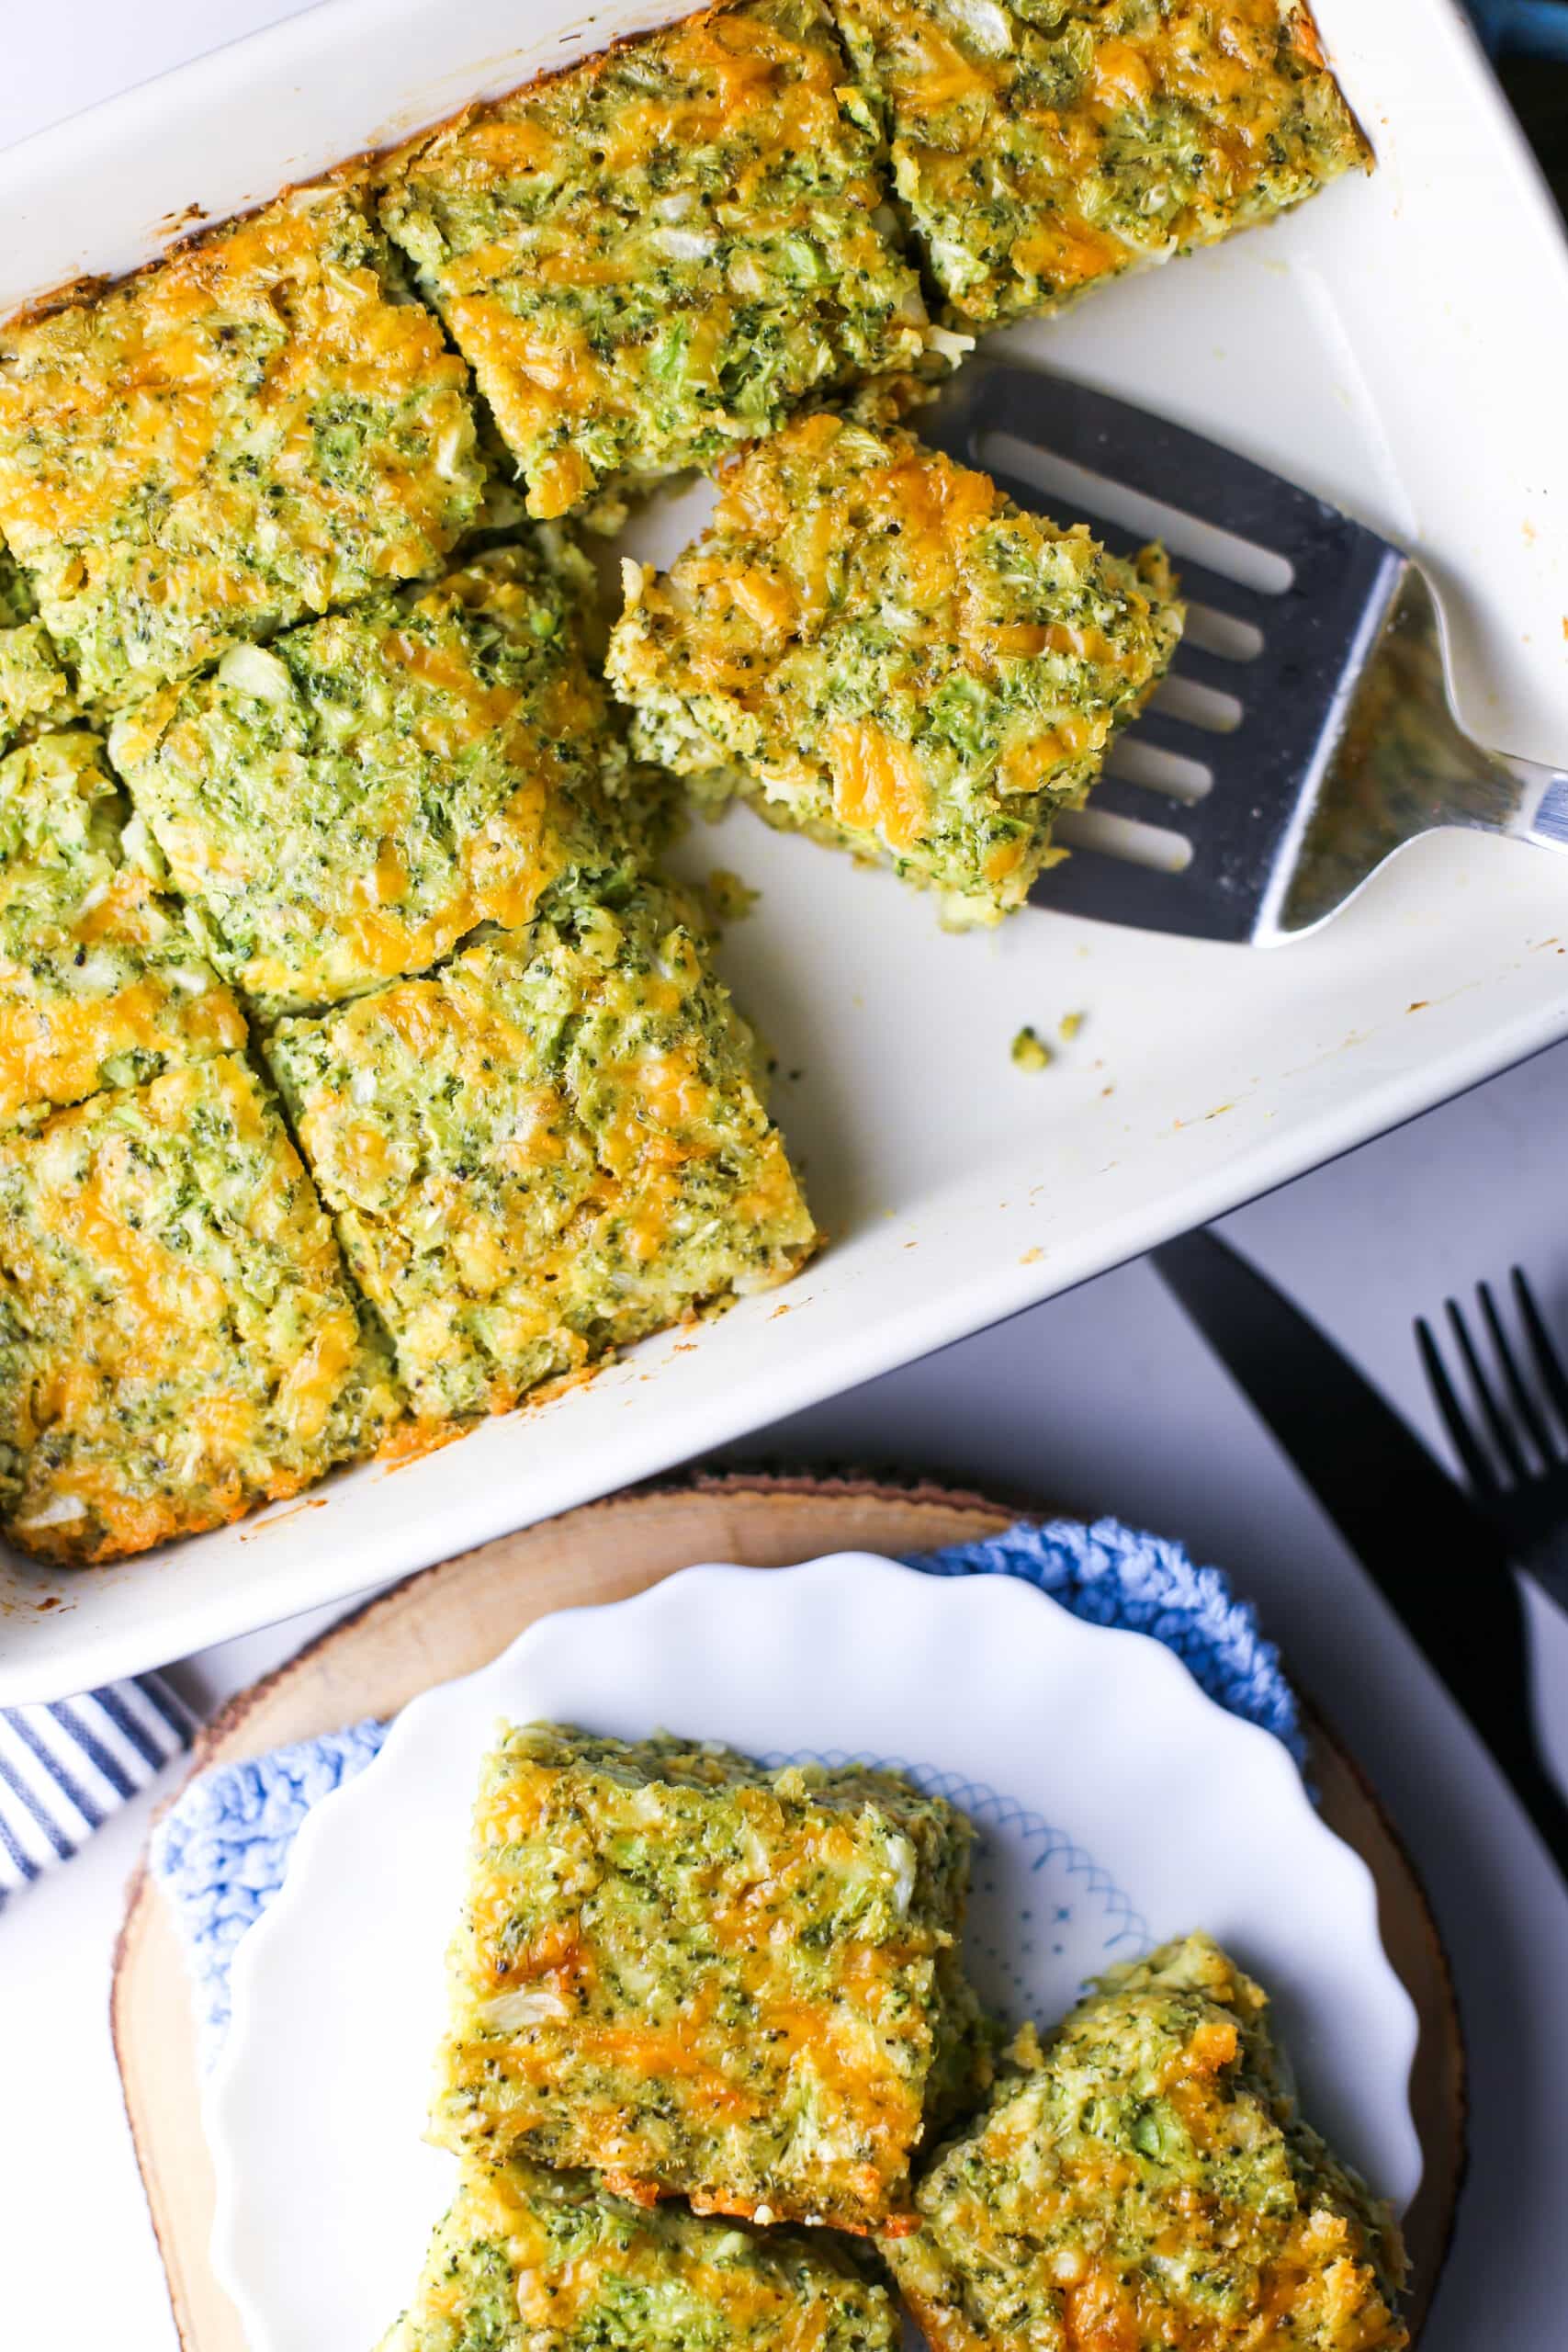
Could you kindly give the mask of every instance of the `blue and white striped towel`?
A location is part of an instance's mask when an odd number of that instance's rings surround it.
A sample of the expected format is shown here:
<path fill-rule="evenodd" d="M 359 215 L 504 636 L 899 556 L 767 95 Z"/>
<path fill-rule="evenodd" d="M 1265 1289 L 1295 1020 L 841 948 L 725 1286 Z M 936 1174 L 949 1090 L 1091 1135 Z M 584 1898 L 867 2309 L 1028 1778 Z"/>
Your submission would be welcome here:
<path fill-rule="evenodd" d="M 66 1701 L 0 1710 L 0 1900 L 73 1855 L 102 1823 L 190 1745 L 197 1720 L 164 1678 L 150 1673 Z"/>

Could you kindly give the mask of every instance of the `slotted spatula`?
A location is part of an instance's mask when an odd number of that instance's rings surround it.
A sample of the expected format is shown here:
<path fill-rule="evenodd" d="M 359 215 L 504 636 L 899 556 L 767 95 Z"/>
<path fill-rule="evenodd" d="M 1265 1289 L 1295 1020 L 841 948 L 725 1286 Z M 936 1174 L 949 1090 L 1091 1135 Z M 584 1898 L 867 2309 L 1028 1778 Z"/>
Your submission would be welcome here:
<path fill-rule="evenodd" d="M 1198 435 L 1098 391 L 1022 366 L 982 363 L 964 370 L 939 406 L 919 418 L 921 436 L 988 472 L 1021 503 L 1065 521 L 1085 518 L 1108 547 L 1128 554 L 1158 532 L 1170 545 L 1190 617 L 1172 670 L 1145 713 L 1119 739 L 1088 808 L 1061 820 L 1057 837 L 1074 854 L 1040 878 L 1034 902 L 1100 920 L 1218 941 L 1273 944 L 1325 921 L 1398 848 L 1437 826 L 1477 828 L 1568 850 L 1568 775 L 1483 750 L 1459 728 L 1447 698 L 1438 615 L 1427 581 L 1408 555 L 1329 504 Z M 1127 527 L 1150 503 L 1171 511 L 1152 528 Z"/>

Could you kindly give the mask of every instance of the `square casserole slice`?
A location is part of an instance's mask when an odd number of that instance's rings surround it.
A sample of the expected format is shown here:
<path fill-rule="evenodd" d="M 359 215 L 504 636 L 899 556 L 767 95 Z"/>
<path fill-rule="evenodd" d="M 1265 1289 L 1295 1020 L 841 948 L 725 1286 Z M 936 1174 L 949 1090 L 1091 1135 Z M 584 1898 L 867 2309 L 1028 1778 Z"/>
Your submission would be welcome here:
<path fill-rule="evenodd" d="M 1391 2214 L 1296 2115 L 1268 2034 L 1265 1996 L 1207 1937 L 1194 1936 L 1110 1974 L 1041 2046 L 1027 2029 L 981 2116 L 939 2154 L 918 2189 L 919 2230 L 887 2248 L 892 2269 L 933 2352 L 1050 2352 L 1055 2346 L 1181 2345 L 1195 2352 L 1250 2352 L 1267 2343 L 1310 2352 L 1398 2352 L 1409 2340 L 1393 2307 L 1404 2273 L 1404 2252 Z"/>
<path fill-rule="evenodd" d="M 590 2173 L 551 2170 L 518 2159 L 494 2166 L 465 2165 L 456 2201 L 437 2229 L 412 2303 L 383 2341 L 379 2352 L 897 2352 L 900 2326 L 890 2297 L 819 2233 L 756 2230 L 666 2205 L 652 2210 L 610 2194 Z"/>
<path fill-rule="evenodd" d="M 244 1017 L 190 934 L 181 910 L 127 852 L 127 802 L 91 733 L 76 730 L 40 737 L 0 761 L 0 1130 L 107 1089 L 139 1084 L 174 1065 L 244 1046 Z"/>
<path fill-rule="evenodd" d="M 435 1421 L 509 1409 L 527 1388 L 734 1292 L 765 1287 L 788 1277 L 814 1243 L 812 1223 L 755 1087 L 750 1035 L 706 965 L 705 948 L 672 896 L 649 884 L 612 903 L 588 899 L 519 933 L 494 935 L 466 949 L 428 976 L 399 983 L 318 1018 L 286 1018 L 272 1034 L 267 1051 L 354 1271 L 389 1329 L 417 1411 Z"/>
<path fill-rule="evenodd" d="M 939 890 L 949 922 L 992 922 L 1021 902 L 1048 854 L 1054 817 L 1085 799 L 1114 726 L 1136 713 L 1170 659 L 1182 618 L 1162 556 L 1151 549 L 1137 567 L 1111 555 L 1080 526 L 1066 530 L 1017 507 L 987 476 L 958 465 L 896 424 L 825 412 L 799 418 L 724 469 L 711 526 L 664 572 L 626 562 L 626 606 L 612 635 L 608 676 L 635 711 L 634 747 L 711 793 L 738 789 L 771 820 L 890 864 L 903 878 Z"/>
<path fill-rule="evenodd" d="M 111 709 L 200 668 L 237 642 L 263 639 L 291 622 L 437 569 L 478 508 L 483 484 L 465 368 L 421 306 L 398 297 L 391 256 L 354 187 L 328 183 L 294 191 L 263 211 L 210 233 L 95 300 L 0 330 L 0 531 L 28 574 L 43 620 L 90 702 Z"/>
<path fill-rule="evenodd" d="M 331 1228 L 271 1098 L 242 1058 L 229 1055 L 173 1070 L 137 1090 L 104 1093 L 0 1146 L 0 1499 L 6 1533 L 27 1550 L 60 1562 L 85 1565 L 226 1524 L 257 1503 L 291 1495 L 340 1462 L 375 1448 L 399 1408 L 383 1342 L 347 1283 Z"/>
<path fill-rule="evenodd" d="M 649 479 L 709 461 L 738 441 L 770 431 L 802 396 L 823 385 L 916 366 L 932 345 L 915 271 L 901 253 L 883 177 L 881 140 L 820 0 L 745 0 L 626 44 L 466 116 L 412 151 L 390 174 L 381 214 L 468 360 L 527 481 L 529 512 L 542 517 L 566 513 L 615 476 Z"/>
<path fill-rule="evenodd" d="M 74 696 L 68 676 L 38 616 L 29 582 L 7 548 L 0 540 L 0 752 L 37 733 L 64 726 L 76 715 Z"/>
<path fill-rule="evenodd" d="M 1053 311 L 1122 272 L 1210 243 L 1295 205 L 1346 171 L 1370 164 L 1370 153 L 1321 51 L 1309 8 L 1296 0 L 1054 0 L 1012 7 L 1004 0 L 831 0 L 862 85 L 876 100 L 891 134 L 895 180 L 928 268 L 955 325 L 976 332 L 1028 313 Z"/>
<path fill-rule="evenodd" d="M 859 2233 L 907 2225 L 912 2157 L 954 2076 L 949 2055 L 972 2024 L 956 1958 L 967 1883 L 970 1826 L 949 1804 L 896 1776 L 860 1766 L 768 1769 L 731 1751 L 661 1736 L 634 1746 L 551 1724 L 508 1730 L 483 1766 L 466 1911 L 451 1952 L 452 2028 L 439 2067 L 432 2136 L 472 2158 L 518 2152 L 554 2165 L 588 2166 L 637 2200 L 683 2193 L 698 2211 L 834 2224 Z"/>
<path fill-rule="evenodd" d="M 603 782 L 615 786 L 626 761 L 601 684 L 589 674 L 579 638 L 573 590 L 524 547 L 492 552 L 446 576 L 284 633 L 268 647 L 233 647 L 213 673 L 132 714 L 111 735 L 111 751 L 220 967 L 266 1016 L 335 1001 L 435 963 L 479 925 L 523 926 L 552 888 L 614 867 L 619 855 L 594 818 Z"/>

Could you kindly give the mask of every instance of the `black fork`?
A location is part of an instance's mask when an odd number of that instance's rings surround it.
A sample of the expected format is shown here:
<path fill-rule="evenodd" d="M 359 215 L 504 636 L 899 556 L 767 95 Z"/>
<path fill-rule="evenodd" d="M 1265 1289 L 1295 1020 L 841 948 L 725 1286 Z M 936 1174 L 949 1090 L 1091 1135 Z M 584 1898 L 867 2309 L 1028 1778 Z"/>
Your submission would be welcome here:
<path fill-rule="evenodd" d="M 1425 1317 L 1416 1323 L 1417 1345 L 1432 1393 L 1478 1503 L 1501 1532 L 1515 1560 L 1568 1610 L 1568 1374 L 1521 1269 L 1511 1271 L 1514 1316 L 1523 1346 L 1509 1335 L 1508 1323 L 1486 1281 L 1477 1284 L 1480 1340 L 1456 1300 L 1446 1301 L 1446 1318 L 1473 1404 L 1468 1413 L 1434 1331 Z"/>

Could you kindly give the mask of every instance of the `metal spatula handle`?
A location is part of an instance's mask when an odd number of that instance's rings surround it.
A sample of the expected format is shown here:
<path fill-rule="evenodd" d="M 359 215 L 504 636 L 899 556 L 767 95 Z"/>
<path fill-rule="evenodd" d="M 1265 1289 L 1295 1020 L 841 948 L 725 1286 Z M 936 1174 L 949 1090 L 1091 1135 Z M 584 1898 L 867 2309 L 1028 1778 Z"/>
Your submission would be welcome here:
<path fill-rule="evenodd" d="M 1561 852 L 1568 849 L 1568 775 L 1536 763 L 1490 752 L 1461 729 L 1448 700 L 1440 616 L 1429 583 L 1415 561 L 1401 558 L 1383 620 L 1329 762 L 1278 915 L 1280 935 L 1290 935 L 1327 918 L 1394 852 L 1424 833 L 1446 826 L 1496 832 Z"/>

